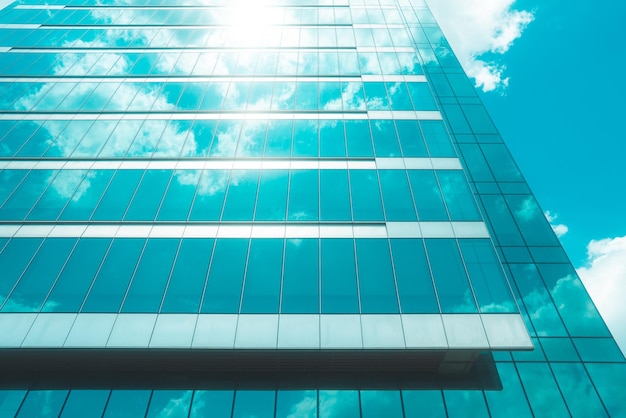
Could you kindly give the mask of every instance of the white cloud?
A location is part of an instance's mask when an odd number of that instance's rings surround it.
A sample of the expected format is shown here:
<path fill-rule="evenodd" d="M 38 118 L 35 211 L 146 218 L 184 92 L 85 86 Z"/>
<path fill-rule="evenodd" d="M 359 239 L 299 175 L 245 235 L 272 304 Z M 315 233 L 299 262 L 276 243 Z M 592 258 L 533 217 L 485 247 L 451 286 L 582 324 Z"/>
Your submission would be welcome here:
<path fill-rule="evenodd" d="M 559 238 L 563 236 L 567 233 L 569 229 L 568 229 L 567 225 L 563 224 L 559 224 L 555 223 L 558 217 L 556 213 L 554 214 L 547 210 L 544 214 L 550 225 L 555 233 Z"/>
<path fill-rule="evenodd" d="M 587 247 L 588 255 L 587 266 L 576 269 L 586 288 L 623 352 L 626 352 L 626 323 L 624 319 L 626 315 L 626 305 L 624 301 L 626 297 L 626 236 L 621 237 L 598 240 L 592 240 Z"/>
<path fill-rule="evenodd" d="M 500 55 L 506 53 L 515 40 L 519 38 L 526 27 L 534 18 L 534 14 L 528 11 L 512 9 L 516 0 L 429 0 L 428 4 L 436 18 L 463 67 L 469 76 L 475 79 L 476 85 L 485 91 L 489 91 L 504 88 L 508 85 L 509 78 L 504 76 L 505 66 L 498 62 L 485 58 L 487 53 Z"/>

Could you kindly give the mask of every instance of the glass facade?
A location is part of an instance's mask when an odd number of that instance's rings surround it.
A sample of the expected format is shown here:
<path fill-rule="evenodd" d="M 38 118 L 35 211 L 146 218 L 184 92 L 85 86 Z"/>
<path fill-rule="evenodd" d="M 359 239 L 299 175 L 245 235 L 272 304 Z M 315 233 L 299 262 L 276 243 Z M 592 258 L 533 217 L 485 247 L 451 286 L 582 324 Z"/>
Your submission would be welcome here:
<path fill-rule="evenodd" d="M 271 1 L 175 0 L 25 0 L 0 9 L 0 366 L 0 417 L 249 417 L 626 416 L 622 387 L 626 377 L 626 362 L 580 281 L 506 147 L 423 0 L 275 0 Z"/>

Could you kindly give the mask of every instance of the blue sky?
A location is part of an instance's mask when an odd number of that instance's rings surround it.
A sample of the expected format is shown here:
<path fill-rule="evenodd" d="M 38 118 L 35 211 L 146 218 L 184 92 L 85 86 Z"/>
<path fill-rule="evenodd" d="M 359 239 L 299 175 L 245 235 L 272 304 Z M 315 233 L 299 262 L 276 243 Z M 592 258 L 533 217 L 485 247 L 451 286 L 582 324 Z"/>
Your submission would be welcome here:
<path fill-rule="evenodd" d="M 623 18 L 626 14 L 626 2 L 568 2 L 561 0 L 532 1 L 528 0 L 429 0 L 429 4 L 468 73 L 476 75 L 477 84 L 482 87 L 482 98 L 543 209 L 550 212 L 553 227 L 557 226 L 565 249 L 622 348 L 626 351 L 626 303 L 626 220 L 626 168 L 622 162 L 626 153 L 626 136 L 624 132 L 626 85 L 623 69 L 626 64 L 626 50 L 619 44 L 626 36 Z M 486 63 L 490 71 L 476 72 L 476 63 Z M 457 32 L 466 34 L 456 39 Z"/>

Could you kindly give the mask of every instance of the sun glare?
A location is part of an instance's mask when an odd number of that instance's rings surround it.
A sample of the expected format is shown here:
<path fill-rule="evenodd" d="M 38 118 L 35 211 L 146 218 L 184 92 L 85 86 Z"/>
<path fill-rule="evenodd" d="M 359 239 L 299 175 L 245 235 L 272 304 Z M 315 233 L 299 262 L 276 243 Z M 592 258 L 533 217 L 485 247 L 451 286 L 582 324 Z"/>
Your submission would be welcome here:
<path fill-rule="evenodd" d="M 263 45 L 267 37 L 273 32 L 271 26 L 282 23 L 282 15 L 283 9 L 272 7 L 270 1 L 264 0 L 236 0 L 229 7 L 230 11 L 224 24 L 231 27 L 229 35 L 231 41 L 235 42 L 237 46 L 256 46 Z"/>

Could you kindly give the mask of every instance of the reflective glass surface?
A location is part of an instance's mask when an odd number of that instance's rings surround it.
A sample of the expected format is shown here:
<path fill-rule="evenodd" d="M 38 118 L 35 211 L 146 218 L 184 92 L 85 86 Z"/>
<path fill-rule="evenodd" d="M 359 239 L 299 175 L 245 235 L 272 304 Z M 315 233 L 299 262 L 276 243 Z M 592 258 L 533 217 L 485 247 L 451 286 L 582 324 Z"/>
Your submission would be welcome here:
<path fill-rule="evenodd" d="M 50 359 L 42 370 L 1 375 L 0 417 L 303 417 L 626 416 L 622 390 L 626 375 L 626 363 L 479 98 L 423 0 L 274 0 L 270 1 L 176 0 L 29 0 L 0 5 L 0 191 L 0 357 L 6 367 Z M 396 359 L 417 351 L 421 373 L 393 375 L 374 359 L 345 382 L 353 363 L 364 354 Z M 93 369 L 122 352 L 125 369 L 119 379 Z M 143 355 L 154 355 L 147 378 L 134 384 Z M 508 342 L 527 337 L 532 337 L 533 351 L 512 350 Z M 45 380 L 64 353 L 73 354 L 63 372 Z M 330 357 L 331 371 L 313 363 L 312 352 Z M 183 368 L 188 355 L 200 354 L 192 370 Z M 266 375 L 257 371 L 275 365 Z"/>

